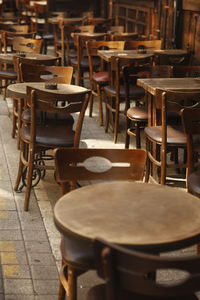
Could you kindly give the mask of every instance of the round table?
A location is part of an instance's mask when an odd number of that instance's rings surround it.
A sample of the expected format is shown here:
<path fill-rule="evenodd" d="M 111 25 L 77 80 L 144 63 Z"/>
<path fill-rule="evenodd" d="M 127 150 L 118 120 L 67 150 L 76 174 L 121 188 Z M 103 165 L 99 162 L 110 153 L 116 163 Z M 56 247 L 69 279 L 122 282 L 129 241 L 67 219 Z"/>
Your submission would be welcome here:
<path fill-rule="evenodd" d="M 88 251 L 92 251 L 91 245 L 92 240 L 96 237 L 100 237 L 110 242 L 119 244 L 140 250 L 158 252 L 177 249 L 183 246 L 187 246 L 194 244 L 200 240 L 200 203 L 199 199 L 190 194 L 175 188 L 165 186 L 131 182 L 122 181 L 118 182 L 109 182 L 91 185 L 77 189 L 61 197 L 56 203 L 54 209 L 54 220 L 57 228 L 63 235 L 77 242 L 79 246 L 84 245 L 84 250 L 88 246 Z"/>
<path fill-rule="evenodd" d="M 58 59 L 60 58 L 50 55 L 35 53 L 25 53 L 25 57 L 24 58 L 32 60 L 37 60 L 38 62 L 46 60 Z M 9 64 L 13 64 L 13 57 L 16 56 L 21 56 L 16 53 L 0 53 L 0 62 L 8 63 Z"/>
<path fill-rule="evenodd" d="M 45 91 L 51 91 L 52 93 L 61 94 L 65 93 L 66 94 L 78 93 L 85 92 L 87 89 L 83 87 L 75 85 L 63 84 L 57 84 L 57 88 L 56 90 L 46 89 L 45 86 L 45 82 L 23 82 L 25 83 L 20 83 L 12 84 L 7 87 L 7 92 L 10 97 L 25 98 L 26 96 L 26 90 L 27 86 L 31 86 L 31 87 Z"/>

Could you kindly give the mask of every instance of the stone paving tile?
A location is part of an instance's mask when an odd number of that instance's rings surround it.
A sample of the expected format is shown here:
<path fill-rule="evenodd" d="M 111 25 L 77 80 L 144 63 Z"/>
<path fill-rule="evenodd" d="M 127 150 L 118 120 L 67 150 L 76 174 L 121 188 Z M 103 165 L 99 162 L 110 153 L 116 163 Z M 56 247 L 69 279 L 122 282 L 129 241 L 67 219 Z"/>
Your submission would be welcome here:
<path fill-rule="evenodd" d="M 54 294 L 56 295 L 41 295 L 35 296 L 35 300 L 56 300 L 58 296 L 58 293 Z"/>
<path fill-rule="evenodd" d="M 34 289 L 37 294 L 44 295 L 48 295 L 57 294 L 58 296 L 59 281 L 57 280 L 33 280 Z"/>
<path fill-rule="evenodd" d="M 32 284 L 32 280 L 30 279 L 4 279 L 5 294 L 9 294 L 16 295 L 14 294 L 23 295 L 34 295 L 33 285 Z"/>
<path fill-rule="evenodd" d="M 25 251 L 16 251 L 16 249 L 12 249 L 15 251 L 11 252 L 0 252 L 0 257 L 1 263 L 2 265 L 6 265 L 13 264 L 11 265 L 17 264 L 21 264 L 23 265 L 28 263 L 26 253 Z"/>
<path fill-rule="evenodd" d="M 34 253 L 34 255 L 41 253 L 50 254 L 52 250 L 51 249 L 49 242 L 41 241 L 25 241 L 26 250 L 29 255 L 31 255 L 31 253 Z"/>
<path fill-rule="evenodd" d="M 35 300 L 35 296 L 33 295 L 5 295 L 5 300 Z"/>
<path fill-rule="evenodd" d="M 48 241 L 47 236 L 45 231 L 31 230 L 23 230 L 22 233 L 25 241 Z"/>
<path fill-rule="evenodd" d="M 23 279 L 30 279 L 31 277 L 30 269 L 28 265 L 19 265 L 21 264 L 14 265 L 10 264 L 12 265 L 3 265 L 3 273 L 2 271 L 3 277 L 4 279 L 8 278 Z"/>
<path fill-rule="evenodd" d="M 2 219 L 0 215 L 0 226 L 1 230 L 7 230 L 18 229 L 20 228 L 20 224 L 18 219 L 6 219 L 4 216 Z"/>
<path fill-rule="evenodd" d="M 11 251 L 21 252 L 25 251 L 24 244 L 24 242 L 22 241 L 0 241 L 0 252 L 13 252 Z"/>
<path fill-rule="evenodd" d="M 32 265 L 49 266 L 49 265 L 53 266 L 55 265 L 55 261 L 51 253 L 47 254 L 49 253 L 36 253 L 28 252 L 28 256 L 29 264 Z"/>
<path fill-rule="evenodd" d="M 13 241 L 22 240 L 22 235 L 20 230 L 0 230 L 0 241 Z"/>
<path fill-rule="evenodd" d="M 35 265 L 34 265 L 32 265 L 31 268 L 32 278 L 35 279 L 52 280 L 56 278 L 58 278 L 58 271 L 56 265 L 54 266 Z"/>

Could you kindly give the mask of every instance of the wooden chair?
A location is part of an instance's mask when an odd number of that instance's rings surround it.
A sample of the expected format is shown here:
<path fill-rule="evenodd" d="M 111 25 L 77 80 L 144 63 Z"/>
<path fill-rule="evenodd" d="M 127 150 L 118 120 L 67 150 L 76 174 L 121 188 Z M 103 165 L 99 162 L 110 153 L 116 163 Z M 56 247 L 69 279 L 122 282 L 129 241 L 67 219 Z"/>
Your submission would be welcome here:
<path fill-rule="evenodd" d="M 148 156 L 147 162 L 146 175 L 145 179 L 147 183 L 148 182 L 150 171 L 150 162 L 154 166 L 160 167 L 161 172 L 160 179 L 161 184 L 166 184 L 166 172 L 167 168 L 172 168 L 177 169 L 186 167 L 186 163 L 179 163 L 177 153 L 180 148 L 186 149 L 186 137 L 183 130 L 182 125 L 178 125 L 170 124 L 169 119 L 166 115 L 170 112 L 177 113 L 175 114 L 180 115 L 182 109 L 187 106 L 193 106 L 195 99 L 197 103 L 199 101 L 200 91 L 192 91 L 190 92 L 182 90 L 169 91 L 157 90 L 157 94 L 154 101 L 155 108 L 157 111 L 161 110 L 161 125 L 146 127 L 144 130 L 146 137 L 146 148 Z M 167 153 L 175 151 L 175 157 L 173 162 L 167 162 Z M 156 151 L 156 154 L 152 149 L 159 146 L 160 151 Z"/>
<path fill-rule="evenodd" d="M 19 53 L 41 53 L 42 49 L 42 40 L 28 38 L 22 37 L 15 37 L 13 41 L 13 50 Z"/>
<path fill-rule="evenodd" d="M 117 141 L 118 130 L 119 116 L 120 112 L 125 112 L 126 109 L 120 110 L 120 103 L 125 100 L 125 90 L 124 83 L 121 79 L 121 75 L 122 67 L 126 66 L 131 64 L 136 66 L 141 65 L 152 64 L 152 56 L 145 58 L 128 59 L 124 57 L 118 57 L 112 56 L 110 63 L 110 73 L 109 84 L 103 88 L 105 97 L 106 120 L 105 123 L 105 132 L 107 132 L 110 124 L 111 123 L 114 134 L 114 143 L 118 142 Z M 137 101 L 140 99 L 144 98 L 145 94 L 144 89 L 136 85 L 130 90 L 130 97 Z"/>
<path fill-rule="evenodd" d="M 162 41 L 160 40 L 151 40 L 133 41 L 129 40 L 125 42 L 125 49 L 128 50 L 134 50 L 139 48 L 142 47 L 145 49 L 154 50 L 160 50 L 162 45 Z M 167 65 L 166 63 L 165 65 Z"/>
<path fill-rule="evenodd" d="M 109 34 L 108 35 L 108 39 L 112 41 L 130 41 L 137 40 L 138 38 L 138 33 L 127 33 L 121 32 L 123 33 L 115 33 L 117 32 Z"/>
<path fill-rule="evenodd" d="M 69 65 L 71 65 L 71 57 L 73 57 L 74 52 L 75 54 L 73 40 L 71 36 L 72 32 L 76 32 L 75 31 L 78 27 L 82 25 L 82 20 L 78 21 L 77 21 L 75 17 L 73 21 L 73 19 L 69 20 L 71 21 L 67 20 L 67 21 L 63 19 L 59 20 L 60 38 L 60 42 L 58 38 L 55 47 L 56 54 L 58 55 L 60 54 L 58 49 L 61 48 L 61 63 L 63 67 L 67 61 L 68 66 Z M 67 60 L 66 58 L 67 55 Z M 72 48 L 72 52 L 71 50 Z"/>
<path fill-rule="evenodd" d="M 99 118 L 100 126 L 104 125 L 103 124 L 103 118 L 102 99 L 102 88 L 109 83 L 109 75 L 107 71 L 98 70 L 94 71 L 93 65 L 93 59 L 98 56 L 98 50 L 102 49 L 119 50 L 123 50 L 124 48 L 124 42 L 122 41 L 117 42 L 115 41 L 87 41 L 86 45 L 89 63 L 90 79 L 90 88 L 92 92 L 91 94 L 90 103 L 90 107 L 89 116 L 92 117 L 93 105 L 93 96 L 97 96 L 98 98 L 99 114 Z"/>
<path fill-rule="evenodd" d="M 61 183 L 61 188 L 62 194 L 64 194 L 75 187 L 75 182 L 79 180 L 135 180 L 142 180 L 146 158 L 146 151 L 139 149 L 78 149 L 63 149 L 54 150 L 55 163 L 56 167 L 56 175 L 57 181 Z M 92 256 L 83 251 L 68 238 L 63 236 L 61 244 L 62 262 L 62 267 L 60 275 L 60 281 L 59 300 L 64 300 L 66 291 L 67 291 L 69 299 L 73 300 L 77 300 L 77 277 L 90 269 L 94 268 L 94 262 Z M 100 159 L 98 164 L 98 159 L 94 162 L 90 164 L 95 157 Z M 89 166 L 95 165 L 95 169 Z M 105 163 L 106 168 L 103 167 Z"/>
<path fill-rule="evenodd" d="M 133 64 L 129 66 L 125 66 L 123 70 L 125 90 L 126 91 L 125 95 L 126 109 L 125 107 L 126 115 L 126 127 L 125 148 L 129 148 L 130 137 L 135 137 L 136 143 L 136 148 L 141 148 L 141 140 L 140 131 L 147 125 L 148 119 L 147 103 L 148 99 L 147 100 L 148 95 L 146 93 L 143 105 L 141 101 L 135 103 L 135 106 L 130 106 L 131 101 L 130 94 L 130 89 L 137 85 L 137 79 L 142 77 L 146 78 L 161 78 L 159 77 L 165 78 L 172 77 L 173 66 L 149 66 L 151 65 L 135 67 Z"/>
<path fill-rule="evenodd" d="M 47 82 L 71 84 L 73 69 L 72 67 L 64 67 L 43 65 L 39 65 L 35 64 L 36 65 L 25 63 L 24 59 L 18 58 L 17 67 L 18 65 L 18 82 Z M 12 120 L 13 124 L 12 133 L 12 137 L 14 138 L 17 132 L 17 150 L 20 146 L 20 134 L 22 122 L 22 113 L 24 109 L 24 100 L 20 98 L 13 98 L 13 116 Z M 30 115 L 30 109 L 24 112 L 23 118 L 25 119 L 26 123 L 30 123 L 31 116 Z M 67 117 L 67 119 L 71 119 Z"/>
<path fill-rule="evenodd" d="M 194 294 L 199 291 L 200 273 L 199 274 L 200 260 L 200 256 L 196 255 L 183 257 L 175 257 L 152 255 L 128 249 L 124 247 L 109 243 L 99 238 L 94 241 L 94 250 L 97 272 L 99 276 L 106 282 L 100 285 L 95 286 L 90 289 L 85 300 L 98 300 L 102 299 L 107 300 L 125 299 L 129 300 L 133 299 L 138 300 L 163 299 L 184 300 L 188 299 L 193 300 L 198 299 L 198 296 Z M 173 280 L 164 284 L 154 281 L 148 274 L 152 272 L 156 272 L 159 270 L 177 270 L 177 272 L 185 273 L 179 281 L 174 282 Z"/>
<path fill-rule="evenodd" d="M 74 78 L 77 78 L 77 84 L 81 86 L 83 83 L 84 74 L 85 72 L 89 72 L 89 62 L 88 57 L 85 56 L 84 49 L 86 49 L 86 42 L 89 41 L 95 40 L 96 41 L 105 40 L 105 36 L 107 36 L 103 33 L 95 34 L 96 33 L 92 34 L 87 33 L 81 35 L 77 34 L 76 39 L 76 45 L 75 45 L 77 52 L 77 58 L 72 58 L 71 60 L 71 64 L 76 71 L 76 75 L 74 72 Z M 93 61 L 93 69 L 96 70 L 100 65 L 100 59 L 96 57 Z"/>
<path fill-rule="evenodd" d="M 27 104 L 31 111 L 31 120 L 30 124 L 23 124 L 21 129 L 20 138 L 20 156 L 18 173 L 14 189 L 16 192 L 19 188 L 19 186 L 21 179 L 26 188 L 24 206 L 24 210 L 28 211 L 31 188 L 34 184 L 33 181 L 35 176 L 36 182 L 41 178 L 41 169 L 54 169 L 55 165 L 45 165 L 43 153 L 47 150 L 59 147 L 72 147 L 77 148 L 79 145 L 81 131 L 85 112 L 89 100 L 90 92 L 91 91 L 87 90 L 80 92 L 76 92 L 76 87 L 72 88 L 72 92 L 67 94 L 59 92 L 45 91 L 34 89 L 30 87 L 27 87 Z M 73 131 L 73 123 L 60 122 L 58 117 L 46 122 L 46 118 L 41 118 L 40 122 L 37 121 L 37 110 L 45 113 L 46 114 L 56 114 L 61 116 L 65 116 L 75 112 L 80 114 L 79 115 L 76 127 Z M 63 103 L 67 103 L 67 105 L 63 105 Z"/>
<path fill-rule="evenodd" d="M 48 43 L 52 42 L 52 44 L 54 40 L 54 36 L 53 34 L 49 32 L 48 19 L 49 14 L 48 5 L 35 2 L 33 8 L 34 15 L 31 18 L 31 29 L 36 32 L 40 35 L 44 42 L 44 51 L 45 55 L 47 53 L 47 49 Z"/>
<path fill-rule="evenodd" d="M 198 140 L 197 140 L 200 135 L 200 128 L 199 124 L 200 120 L 200 104 L 198 103 L 195 107 L 191 108 L 184 108 L 182 111 L 182 119 L 187 141 L 187 185 L 188 191 L 198 197 L 200 197 L 200 172 L 198 166 L 198 154 L 200 151 L 200 144 Z"/>
<path fill-rule="evenodd" d="M 174 66 L 179 65 L 184 65 L 186 66 L 190 64 L 191 54 L 189 51 L 188 53 L 182 54 L 171 55 L 163 53 L 158 53 L 160 54 L 156 55 L 156 64 L 161 65 L 170 65 Z"/>
<path fill-rule="evenodd" d="M 27 37 L 31 38 L 34 34 L 33 33 L 9 32 L 5 31 L 1 31 L 1 39 L 3 46 L 1 46 L 1 51 L 3 47 L 3 51 L 5 54 L 11 51 L 12 52 L 13 52 L 13 48 L 14 38 L 20 36 Z M 16 70 L 15 70 L 12 68 L 8 68 L 6 64 L 4 64 L 4 68 L 1 70 L 0 71 L 0 79 L 1 83 L 2 81 L 4 82 L 1 86 L 2 89 L 3 87 L 4 99 L 6 98 L 6 89 L 9 81 L 10 82 L 15 82 L 17 78 L 17 75 Z"/>

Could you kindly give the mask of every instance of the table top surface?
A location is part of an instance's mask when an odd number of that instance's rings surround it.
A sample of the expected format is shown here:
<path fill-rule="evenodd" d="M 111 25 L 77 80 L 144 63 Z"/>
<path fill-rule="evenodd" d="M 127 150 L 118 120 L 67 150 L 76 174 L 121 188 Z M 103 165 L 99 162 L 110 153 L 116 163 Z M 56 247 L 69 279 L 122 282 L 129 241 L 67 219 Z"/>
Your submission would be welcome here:
<path fill-rule="evenodd" d="M 50 55 L 35 53 L 25 53 L 25 57 L 24 58 L 32 60 L 42 61 L 45 60 L 53 60 L 51 59 L 57 58 L 57 57 Z M 20 55 L 16 53 L 0 53 L 0 62 L 3 62 L 12 64 L 13 62 L 13 57 L 15 56 L 19 56 L 20 58 Z"/>
<path fill-rule="evenodd" d="M 147 53 L 138 53 L 138 51 L 136 50 L 98 50 L 98 55 L 103 59 L 108 62 L 109 62 L 112 56 L 116 56 L 121 57 L 128 58 L 132 59 L 131 58 L 135 59 L 138 58 L 143 58 L 150 57 L 154 54 L 153 53 L 152 51 Z"/>
<path fill-rule="evenodd" d="M 156 95 L 156 89 L 169 89 L 173 90 L 178 89 L 182 89 L 187 90 L 185 89 L 192 90 L 196 90 L 200 89 L 200 78 L 154 78 L 144 79 L 140 78 L 138 79 L 137 80 L 137 85 L 138 85 L 142 87 L 148 92 L 154 96 Z"/>
<path fill-rule="evenodd" d="M 121 181 L 119 182 L 102 183 L 87 186 L 73 191 L 65 195 L 58 200 L 54 208 L 54 220 L 57 227 L 64 235 L 74 236 L 76 238 L 91 242 L 95 237 L 100 237 L 111 242 L 131 246 L 137 248 L 161 246 L 167 243 L 171 245 L 187 240 L 192 239 L 200 235 L 200 203 L 199 199 L 190 194 L 175 188 L 165 186 L 132 182 Z"/>
<path fill-rule="evenodd" d="M 27 86 L 30 86 L 34 88 L 58 94 L 68 94 L 85 92 L 87 89 L 83 87 L 75 85 L 63 84 L 57 84 L 57 88 L 56 90 L 46 89 L 45 86 L 45 82 L 22 82 L 24 83 L 20 83 L 10 84 L 7 88 L 8 93 L 10 97 L 17 97 L 22 98 L 26 97 L 26 90 Z"/>
<path fill-rule="evenodd" d="M 133 57 L 134 58 L 143 57 L 147 57 L 151 55 L 160 55 L 164 54 L 169 55 L 186 54 L 187 52 L 187 50 L 181 49 L 174 49 L 156 50 L 152 50 L 148 49 L 147 48 L 146 53 L 138 53 L 138 50 L 98 50 L 98 55 L 102 58 L 107 61 L 109 61 L 112 56 L 121 56 L 129 58 Z"/>
<path fill-rule="evenodd" d="M 48 18 L 48 22 L 52 24 L 58 24 L 60 20 L 63 20 L 65 24 L 70 23 L 68 24 L 73 23 L 80 22 L 85 18 L 81 17 L 74 18 L 64 17 L 58 16 L 56 17 L 52 17 Z"/>

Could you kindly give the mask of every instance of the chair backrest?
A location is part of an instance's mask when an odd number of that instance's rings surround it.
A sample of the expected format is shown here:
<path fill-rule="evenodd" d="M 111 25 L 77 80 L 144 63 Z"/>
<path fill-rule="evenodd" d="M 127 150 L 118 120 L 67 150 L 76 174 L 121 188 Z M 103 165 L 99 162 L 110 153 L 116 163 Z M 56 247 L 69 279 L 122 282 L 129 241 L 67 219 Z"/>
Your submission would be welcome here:
<path fill-rule="evenodd" d="M 125 49 L 128 50 L 134 50 L 139 48 L 142 47 L 145 49 L 154 50 L 160 50 L 162 45 L 162 41 L 160 40 L 151 40 L 145 41 L 147 40 L 143 41 L 144 40 L 140 41 L 133 41 L 129 40 L 125 42 Z"/>
<path fill-rule="evenodd" d="M 170 65 L 174 66 L 179 65 L 185 65 L 185 66 L 189 65 L 191 57 L 191 53 L 189 51 L 188 53 L 172 55 L 163 53 L 159 53 L 159 54 L 155 56 L 157 56 L 156 61 L 157 64 L 162 65 Z"/>
<path fill-rule="evenodd" d="M 13 44 L 13 50 L 15 50 L 17 52 L 22 52 L 41 53 L 42 47 L 42 40 L 28 38 L 22 37 L 14 37 Z"/>
<path fill-rule="evenodd" d="M 25 63 L 19 63 L 19 74 L 20 82 L 47 82 L 62 83 L 71 84 L 73 69 L 71 66 L 66 67 L 56 66 L 32 65 Z"/>
<path fill-rule="evenodd" d="M 191 66 L 175 65 L 177 66 L 173 66 L 173 77 L 181 78 L 182 77 L 200 77 L 200 66 Z"/>
<path fill-rule="evenodd" d="M 200 152 L 200 145 L 198 141 L 198 144 L 195 138 L 196 135 L 200 135 L 200 104 L 198 104 L 194 107 L 188 108 L 184 108 L 182 111 L 182 120 L 184 129 L 186 134 L 187 144 L 187 157 L 188 175 L 190 175 L 195 169 L 195 162 L 197 161 L 197 157 L 195 157 L 195 153 Z"/>
<path fill-rule="evenodd" d="M 120 90 L 120 83 L 122 67 L 131 65 L 136 67 L 140 66 L 151 65 L 152 63 L 152 61 L 153 55 L 145 58 L 130 58 L 122 57 L 112 56 L 110 60 L 110 80 L 109 85 L 115 87 L 116 89 L 116 93 L 119 94 Z"/>
<path fill-rule="evenodd" d="M 39 32 L 37 31 L 42 29 L 40 28 L 39 27 L 39 23 L 41 23 L 44 28 L 43 27 L 42 31 L 47 29 L 48 14 L 49 10 L 48 9 L 48 5 L 46 4 L 42 4 L 39 2 L 35 2 L 33 6 L 32 12 L 31 25 L 31 30 L 34 31 Z M 38 21 L 40 20 L 38 19 L 43 19 L 43 22 Z"/>
<path fill-rule="evenodd" d="M 12 25 L 12 21 L 10 25 L 8 21 L 8 23 L 0 22 L 0 29 L 3 30 L 12 32 L 16 33 L 14 32 L 21 33 L 28 33 L 29 29 L 29 25 L 26 24 L 22 25 L 21 25 L 17 23 L 13 23 Z"/>
<path fill-rule="evenodd" d="M 144 65 L 136 66 L 133 64 L 129 64 L 131 65 L 124 66 L 123 69 L 123 74 L 125 90 L 125 107 L 126 107 L 125 111 L 127 111 L 130 107 L 130 100 L 131 100 L 129 95 L 130 89 L 133 86 L 137 84 L 137 79 L 140 78 L 168 78 L 172 77 L 173 73 L 173 67 L 171 66 L 167 66 L 161 65 L 157 66 L 153 66 L 149 64 Z"/>
<path fill-rule="evenodd" d="M 4 51 L 4 53 L 7 53 L 8 49 L 8 47 L 11 47 L 11 51 L 13 47 L 14 38 L 17 37 L 31 38 L 34 39 L 35 35 L 35 33 L 33 32 L 29 33 L 13 32 L 6 31 L 2 31 L 0 32 L 1 36 L 2 44 Z"/>
<path fill-rule="evenodd" d="M 79 146 L 81 131 L 85 113 L 88 103 L 90 95 L 90 90 L 84 89 L 80 92 L 76 92 L 76 86 L 70 86 L 69 93 L 67 94 L 59 92 L 51 91 L 44 91 L 27 86 L 27 105 L 31 110 L 31 126 L 30 130 L 31 134 L 31 143 L 30 147 L 32 146 L 34 147 L 37 130 L 37 116 L 36 111 L 38 110 L 42 112 L 47 113 L 55 114 L 65 116 L 74 113 L 79 113 L 78 119 L 76 125 L 74 136 L 74 146 L 75 148 Z"/>
<path fill-rule="evenodd" d="M 134 299 L 134 293 L 137 299 L 146 299 L 145 296 L 149 296 L 149 299 L 178 299 L 183 297 L 185 298 L 192 299 L 195 292 L 199 291 L 200 277 L 200 257 L 199 255 L 180 257 L 174 257 L 154 255 L 147 254 L 128 249 L 124 247 L 109 243 L 99 238 L 94 241 L 94 251 L 97 271 L 99 276 L 105 280 L 106 288 L 106 296 L 105 300 L 128 299 Z M 182 272 L 182 279 L 176 282 L 172 281 L 165 284 L 157 282 L 147 275 L 159 270 L 174 270 Z"/>
<path fill-rule="evenodd" d="M 86 44 L 87 52 L 89 61 L 90 77 L 93 73 L 93 57 L 99 56 L 98 55 L 98 50 L 123 50 L 124 48 L 124 41 L 106 41 L 102 40 L 104 41 L 87 41 Z"/>
<path fill-rule="evenodd" d="M 56 178 L 61 184 L 62 189 L 62 193 L 65 194 L 68 190 L 68 183 L 80 180 L 86 181 L 93 180 L 142 180 L 146 161 L 146 151 L 139 149 L 93 149 L 95 148 L 85 149 L 60 148 L 55 150 L 54 151 L 55 162 L 56 168 Z M 75 185 L 71 184 L 71 189 L 73 189 Z"/>
<path fill-rule="evenodd" d="M 112 34 L 112 33 L 108 35 L 108 39 L 112 41 L 112 40 L 115 41 L 130 41 L 137 40 L 138 38 L 138 33 L 125 33 L 121 32 L 123 33 L 116 33 Z"/>

